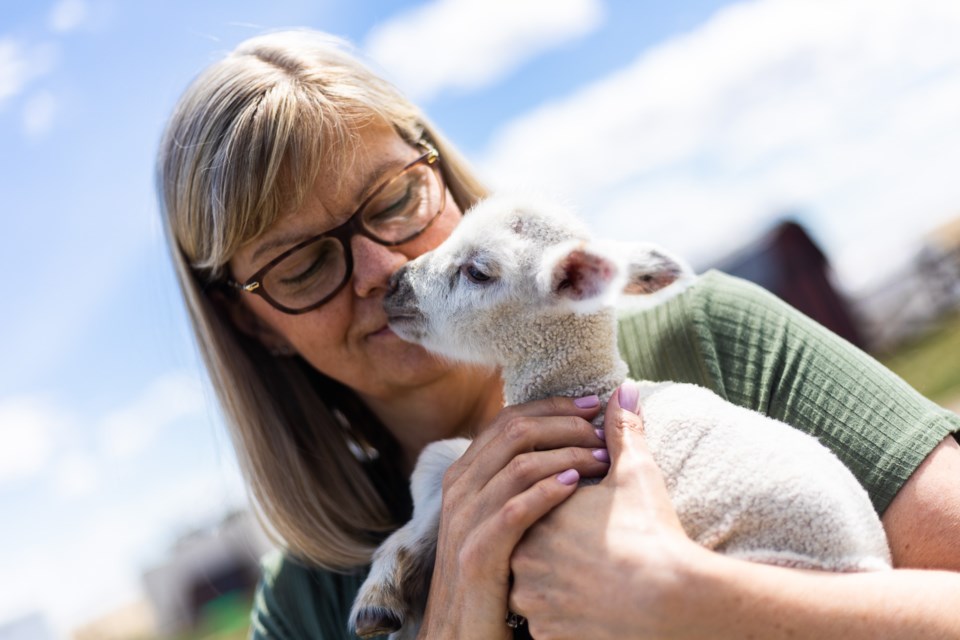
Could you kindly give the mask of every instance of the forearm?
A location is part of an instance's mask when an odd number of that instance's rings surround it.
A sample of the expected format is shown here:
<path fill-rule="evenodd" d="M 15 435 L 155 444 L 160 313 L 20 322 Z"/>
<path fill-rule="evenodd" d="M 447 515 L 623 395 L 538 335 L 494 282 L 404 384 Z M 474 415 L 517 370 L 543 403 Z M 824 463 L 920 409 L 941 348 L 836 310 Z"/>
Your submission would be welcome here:
<path fill-rule="evenodd" d="M 951 569 L 947 571 L 900 570 L 874 573 L 838 574 L 793 571 L 762 565 L 743 563 L 704 551 L 704 558 L 696 563 L 693 584 L 699 584 L 689 606 L 706 608 L 702 617 L 730 627 L 730 634 L 711 633 L 711 637 L 749 637 L 751 632 L 765 638 L 841 637 L 846 638 L 960 638 L 960 556 L 956 543 L 960 518 L 960 502 L 955 481 L 960 470 L 960 446 L 949 437 L 922 463 L 884 515 L 884 523 L 897 564 Z"/>
<path fill-rule="evenodd" d="M 849 574 L 802 571 L 744 562 L 711 553 L 694 572 L 690 587 L 683 592 L 675 610 L 691 626 L 677 637 L 796 639 L 802 638 L 893 639 L 960 638 L 960 572 L 903 570 Z"/>

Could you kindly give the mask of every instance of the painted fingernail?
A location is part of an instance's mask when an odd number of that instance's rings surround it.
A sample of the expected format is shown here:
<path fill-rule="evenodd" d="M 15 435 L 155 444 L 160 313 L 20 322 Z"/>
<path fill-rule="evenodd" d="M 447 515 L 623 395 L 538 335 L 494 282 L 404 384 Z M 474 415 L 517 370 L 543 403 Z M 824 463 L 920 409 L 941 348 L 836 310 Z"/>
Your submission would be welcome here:
<path fill-rule="evenodd" d="M 567 485 L 573 485 L 579 481 L 579 473 L 574 469 L 570 469 L 561 473 L 557 476 L 557 480 L 562 484 Z"/>
<path fill-rule="evenodd" d="M 597 460 L 601 462 L 610 462 L 610 458 L 609 453 L 607 449 L 596 449 L 592 451 L 593 457 Z"/>
<path fill-rule="evenodd" d="M 619 387 L 619 401 L 620 407 L 629 411 L 636 413 L 639 406 L 639 388 L 631 381 L 626 381 Z"/>
<path fill-rule="evenodd" d="M 595 433 L 598 438 L 602 441 L 605 441 L 606 438 L 604 429 L 595 429 Z"/>
<path fill-rule="evenodd" d="M 578 398 L 574 400 L 574 404 L 579 408 L 584 409 L 589 408 L 593 408 L 599 405 L 599 399 L 597 395 L 591 395 L 584 397 Z"/>

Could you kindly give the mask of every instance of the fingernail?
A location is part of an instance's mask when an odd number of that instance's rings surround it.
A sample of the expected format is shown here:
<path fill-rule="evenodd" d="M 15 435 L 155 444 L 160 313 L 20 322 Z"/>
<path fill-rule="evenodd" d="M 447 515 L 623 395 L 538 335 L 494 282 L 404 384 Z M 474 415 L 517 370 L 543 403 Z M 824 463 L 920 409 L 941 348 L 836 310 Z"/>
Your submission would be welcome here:
<path fill-rule="evenodd" d="M 599 429 L 595 429 L 595 433 L 598 438 L 602 441 L 605 441 L 605 431 L 602 429 L 597 428 Z"/>
<path fill-rule="evenodd" d="M 620 407 L 629 411 L 636 413 L 639 406 L 639 388 L 631 381 L 626 381 L 619 387 L 619 401 Z"/>
<path fill-rule="evenodd" d="M 610 462 L 610 458 L 609 453 L 607 449 L 596 449 L 592 451 L 593 457 L 597 460 L 601 462 Z"/>
<path fill-rule="evenodd" d="M 575 399 L 574 404 L 579 408 L 584 409 L 589 408 L 593 408 L 599 405 L 599 398 L 596 394 L 584 397 Z"/>
<path fill-rule="evenodd" d="M 579 481 L 579 473 L 574 469 L 570 469 L 561 473 L 557 476 L 557 480 L 562 484 L 567 485 L 573 485 Z"/>

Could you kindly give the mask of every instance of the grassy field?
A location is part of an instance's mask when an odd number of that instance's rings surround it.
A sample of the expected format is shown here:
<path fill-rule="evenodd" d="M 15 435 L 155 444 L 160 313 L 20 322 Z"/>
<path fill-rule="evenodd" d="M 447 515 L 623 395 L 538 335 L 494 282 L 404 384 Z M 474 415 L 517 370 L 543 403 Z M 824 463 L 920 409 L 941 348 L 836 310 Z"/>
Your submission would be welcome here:
<path fill-rule="evenodd" d="M 177 640 L 244 640 L 248 637 L 249 629 L 250 610 L 252 606 L 252 599 L 249 595 L 232 593 L 221 596 L 203 607 L 201 614 L 202 621 L 198 629 L 191 633 L 178 636 Z"/>
<path fill-rule="evenodd" d="M 902 377 L 919 391 L 936 402 L 945 403 L 955 403 L 960 401 L 960 313 L 956 313 L 941 321 L 938 325 L 924 335 L 902 346 L 894 352 L 880 358 L 883 363 Z"/>

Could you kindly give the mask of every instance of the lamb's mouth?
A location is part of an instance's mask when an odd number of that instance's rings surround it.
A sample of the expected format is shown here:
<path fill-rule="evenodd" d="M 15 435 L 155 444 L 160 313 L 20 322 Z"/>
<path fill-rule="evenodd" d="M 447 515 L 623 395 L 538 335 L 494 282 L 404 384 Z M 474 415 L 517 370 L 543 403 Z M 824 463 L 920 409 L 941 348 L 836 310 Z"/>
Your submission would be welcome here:
<path fill-rule="evenodd" d="M 398 311 L 388 312 L 387 320 L 387 324 L 392 331 L 404 340 L 411 341 L 416 341 L 423 336 L 424 317 L 420 313 L 407 310 L 396 310 Z"/>
<path fill-rule="evenodd" d="M 418 314 L 404 313 L 397 313 L 395 314 L 389 314 L 387 318 L 388 324 L 392 326 L 396 324 L 402 324 L 416 322 L 419 318 Z"/>

